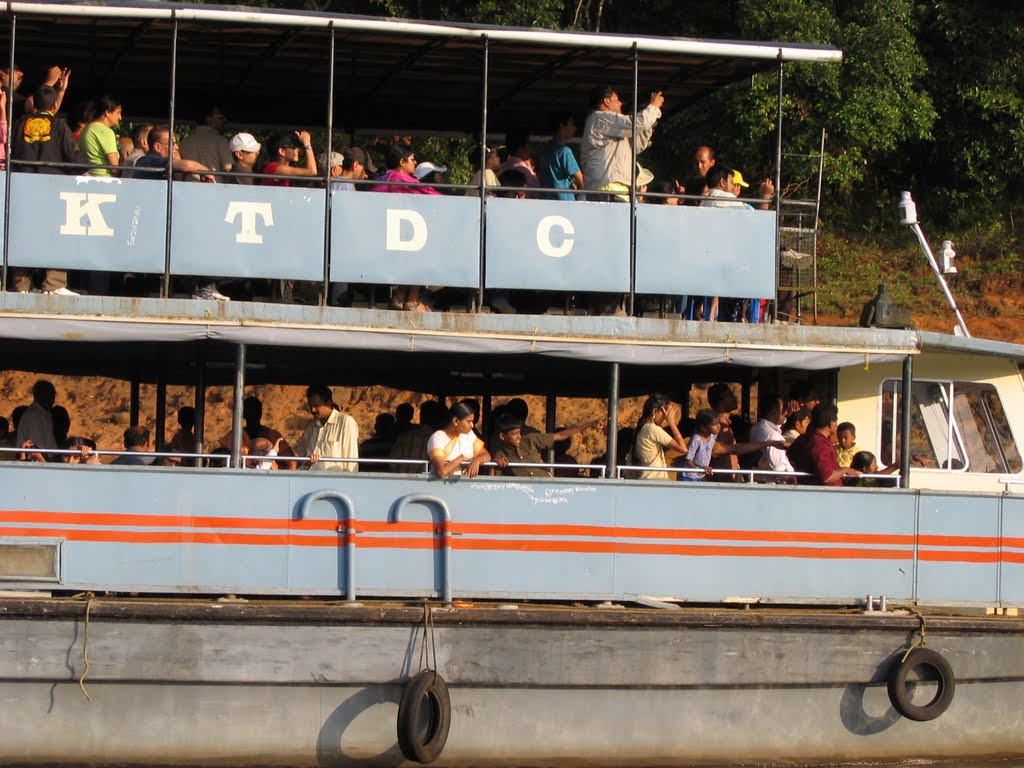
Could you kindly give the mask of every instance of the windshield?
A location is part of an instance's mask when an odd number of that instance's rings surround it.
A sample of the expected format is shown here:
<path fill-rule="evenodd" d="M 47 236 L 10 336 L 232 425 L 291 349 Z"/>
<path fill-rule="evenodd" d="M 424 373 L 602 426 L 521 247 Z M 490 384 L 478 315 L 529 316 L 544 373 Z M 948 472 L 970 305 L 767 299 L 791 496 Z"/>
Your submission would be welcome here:
<path fill-rule="evenodd" d="M 997 391 L 992 385 L 973 382 L 931 381 L 914 381 L 912 388 L 910 447 L 912 457 L 927 468 L 987 473 L 1016 473 L 1022 469 L 1021 459 Z M 898 461 L 898 441 L 892 438 L 897 432 L 901 381 L 888 380 L 883 383 L 882 402 L 882 437 L 881 456 L 887 465 Z"/>

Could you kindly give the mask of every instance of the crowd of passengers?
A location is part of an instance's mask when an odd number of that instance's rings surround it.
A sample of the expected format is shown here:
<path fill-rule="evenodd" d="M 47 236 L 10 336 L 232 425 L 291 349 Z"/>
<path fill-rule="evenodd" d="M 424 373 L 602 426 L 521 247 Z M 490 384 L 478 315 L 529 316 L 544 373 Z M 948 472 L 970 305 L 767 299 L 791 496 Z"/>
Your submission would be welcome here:
<path fill-rule="evenodd" d="M 583 470 L 569 452 L 573 435 L 587 430 L 605 431 L 606 422 L 598 419 L 544 433 L 528 425 L 528 404 L 515 397 L 495 408 L 484 424 L 478 400 L 464 399 L 448 407 L 433 399 L 421 403 L 417 424 L 412 405 L 404 402 L 392 413 L 378 414 L 373 435 L 360 443 L 357 421 L 339 409 L 328 386 L 312 385 L 306 391 L 306 403 L 312 418 L 295 447 L 275 428 L 263 423 L 263 404 L 255 395 L 244 399 L 241 450 L 248 468 L 268 470 L 362 471 L 420 473 L 426 464 L 437 478 L 491 474 L 526 477 L 602 477 L 608 456 L 598 456 Z M 787 400 L 769 391 L 759 397 L 758 420 L 752 425 L 735 415 L 738 401 L 729 384 L 717 383 L 706 390 L 708 407 L 685 419 L 679 405 L 656 393 L 646 399 L 637 426 L 617 430 L 617 463 L 626 479 L 730 482 L 740 479 L 741 470 L 758 470 L 759 481 L 825 485 L 874 485 L 880 478 L 861 475 L 894 474 L 898 466 L 879 468 L 873 453 L 857 449 L 854 424 L 838 422 L 836 406 L 822 402 L 813 387 L 801 386 Z M 101 463 L 94 441 L 69 435 L 71 422 L 67 409 L 55 404 L 56 390 L 51 382 L 39 379 L 33 387 L 33 402 L 13 410 L 13 432 L 6 418 L 0 418 L 0 459 L 34 462 Z M 177 412 L 178 430 L 164 450 L 152 452 L 150 430 L 138 424 L 124 431 L 124 449 L 111 464 L 178 466 L 198 452 L 194 408 L 182 407 Z M 205 466 L 227 466 L 233 434 L 222 437 Z"/>
<path fill-rule="evenodd" d="M 639 203 L 768 209 L 776 190 L 770 179 L 761 180 L 753 205 L 739 198 L 749 186 L 741 172 L 716 161 L 714 150 L 704 145 L 695 151 L 691 175 L 655 184 L 652 172 L 633 163 L 633 129 L 638 155 L 649 147 L 665 98 L 657 91 L 635 119 L 622 113 L 622 103 L 615 88 L 601 85 L 592 91 L 580 142 L 579 159 L 567 143 L 578 133 L 575 118 L 569 110 L 550 117 L 551 140 L 537 152 L 526 132 L 509 133 L 504 147 L 478 147 L 468 153 L 475 172 L 468 189 L 437 189 L 448 169 L 416 155 L 409 137 L 392 136 L 390 142 L 317 154 L 308 130 L 277 132 L 262 142 L 249 132 L 225 133 L 226 116 L 214 104 L 179 147 L 167 125 L 141 122 L 120 131 L 123 104 L 109 94 L 82 104 L 71 123 L 59 115 L 72 73 L 55 65 L 47 71 L 41 85 L 27 98 L 19 93 L 24 72 L 0 70 L 1 157 L 6 149 L 8 98 L 14 121 L 9 137 L 14 170 L 33 173 L 80 174 L 85 163 L 91 176 L 166 179 L 169 173 L 185 181 L 280 186 L 323 184 L 315 179 L 329 177 L 334 190 L 356 191 L 358 182 L 374 178 L 380 183 L 358 187 L 364 191 L 415 194 L 493 194 L 508 197 L 629 202 L 634 176 Z M 634 309 L 640 311 L 679 314 L 685 319 L 760 323 L 766 314 L 767 299 L 671 296 L 651 298 Z M 435 296 L 425 286 L 389 286 L 389 307 L 396 310 L 429 311 L 465 302 L 465 296 L 442 292 Z M 270 291 L 283 300 L 315 301 L 318 287 L 280 280 Z M 507 291 L 493 291 L 485 299 L 495 312 L 534 311 L 534 295 L 513 303 Z M 589 297 L 588 310 L 594 314 L 625 315 L 624 296 L 602 294 Z M 40 290 L 48 294 L 73 295 L 66 272 L 49 268 L 41 275 Z M 112 290 L 110 273 L 92 272 L 82 275 L 80 291 L 108 295 Z M 229 301 L 213 278 L 205 277 L 192 282 L 193 299 Z M 27 292 L 35 289 L 32 270 L 13 269 L 13 290 Z M 351 305 L 356 288 L 341 284 L 332 286 L 330 304 Z M 252 284 L 237 286 L 239 295 L 254 294 Z M 379 170 L 373 159 L 374 151 L 387 167 Z"/>

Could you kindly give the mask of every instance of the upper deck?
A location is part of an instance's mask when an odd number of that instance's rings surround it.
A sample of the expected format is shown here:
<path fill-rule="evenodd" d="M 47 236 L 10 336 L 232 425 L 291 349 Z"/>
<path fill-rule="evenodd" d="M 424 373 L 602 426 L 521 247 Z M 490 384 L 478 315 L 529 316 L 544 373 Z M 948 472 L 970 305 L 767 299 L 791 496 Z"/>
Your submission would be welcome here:
<path fill-rule="evenodd" d="M 344 193 L 323 176 L 289 188 L 235 185 L 223 174 L 215 185 L 142 178 L 98 178 L 78 174 L 87 168 L 61 167 L 62 173 L 27 173 L 39 168 L 14 160 L 14 172 L 0 176 L 4 288 L 11 289 L 11 269 L 51 269 L 155 276 L 133 293 L 168 300 L 183 290 L 176 278 L 202 276 L 240 280 L 281 279 L 316 283 L 319 306 L 328 308 L 339 284 L 363 287 L 371 305 L 387 306 L 383 291 L 369 286 L 422 285 L 449 288 L 449 304 L 477 311 L 490 291 L 544 291 L 549 303 L 580 312 L 594 294 L 622 295 L 629 314 L 641 315 L 640 296 L 731 296 L 775 300 L 779 283 L 779 205 L 777 197 L 767 210 L 641 204 L 635 189 L 616 202 L 509 199 L 492 195 L 466 196 L 467 187 L 446 189 L 444 195 Z M 665 91 L 667 117 L 716 89 L 793 61 L 836 62 L 842 54 L 831 47 L 588 34 L 157 3 L 70 5 L 44 3 L 11 3 L 0 18 L 10 42 L 10 58 L 28 73 L 45 71 L 56 50 L 74 74 L 66 107 L 90 93 L 116 93 L 127 115 L 174 127 L 216 101 L 233 117 L 228 131 L 307 128 L 316 134 L 315 154 L 364 143 L 374 134 L 398 132 L 429 136 L 493 137 L 514 129 L 543 132 L 547 112 L 563 106 L 584 115 L 589 87 L 608 81 L 622 90 L 626 114 L 644 106 L 635 95 L 653 87 Z M 95 305 L 69 296 L 56 302 L 32 293 L 8 308 L 46 315 L 93 314 Z M 255 303 L 242 312 L 249 319 L 278 324 L 291 322 L 268 303 Z M 574 320 L 573 327 L 588 336 L 624 332 L 597 319 Z M 135 301 L 103 301 L 103 314 L 133 316 Z M 148 304 L 147 314 L 176 317 L 178 304 Z M 515 333 L 519 320 L 495 319 L 485 326 Z M 652 332 L 641 325 L 624 326 L 639 338 Z M 391 324 L 395 320 L 371 315 L 366 320 Z"/>

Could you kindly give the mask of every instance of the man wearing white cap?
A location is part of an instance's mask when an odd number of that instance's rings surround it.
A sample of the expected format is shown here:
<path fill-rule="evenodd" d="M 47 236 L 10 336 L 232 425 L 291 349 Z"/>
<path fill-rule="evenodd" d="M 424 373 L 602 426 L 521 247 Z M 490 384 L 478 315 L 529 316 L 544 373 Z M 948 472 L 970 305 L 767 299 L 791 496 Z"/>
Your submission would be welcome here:
<path fill-rule="evenodd" d="M 232 167 L 233 175 L 224 179 L 229 182 L 244 185 L 251 185 L 255 182 L 252 176 L 261 146 L 250 133 L 237 133 L 228 143 L 234 159 Z"/>
<path fill-rule="evenodd" d="M 434 164 L 430 162 L 421 162 L 415 167 L 414 176 L 423 183 L 430 184 L 439 183 L 443 183 L 442 174 L 446 173 L 448 168 Z"/>

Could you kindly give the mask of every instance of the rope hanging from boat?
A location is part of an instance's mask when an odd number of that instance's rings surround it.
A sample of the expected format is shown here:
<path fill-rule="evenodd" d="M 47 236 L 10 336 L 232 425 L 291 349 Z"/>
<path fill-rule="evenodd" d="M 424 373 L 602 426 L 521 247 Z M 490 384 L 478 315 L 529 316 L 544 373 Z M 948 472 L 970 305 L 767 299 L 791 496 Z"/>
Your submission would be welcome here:
<path fill-rule="evenodd" d="M 85 681 L 89 673 L 90 665 L 88 655 L 88 637 L 90 622 L 90 613 L 94 598 L 93 593 L 88 593 L 85 611 L 82 654 L 83 660 L 83 672 L 78 681 L 80 689 L 87 701 L 92 702 L 91 697 L 85 687 Z"/>
<path fill-rule="evenodd" d="M 421 672 L 428 669 L 426 664 L 429 644 L 432 664 L 429 669 L 436 672 L 437 668 L 436 647 L 432 609 L 430 603 L 425 601 L 424 606 L 423 631 L 423 639 L 421 645 L 419 672 Z"/>
<path fill-rule="evenodd" d="M 909 646 L 901 659 L 901 664 L 906 662 L 908 657 L 915 648 L 926 646 L 926 633 L 927 629 L 925 616 L 915 606 L 907 606 L 908 610 L 914 614 L 918 619 L 920 623 L 919 634 L 918 640 L 913 643 Z"/>

